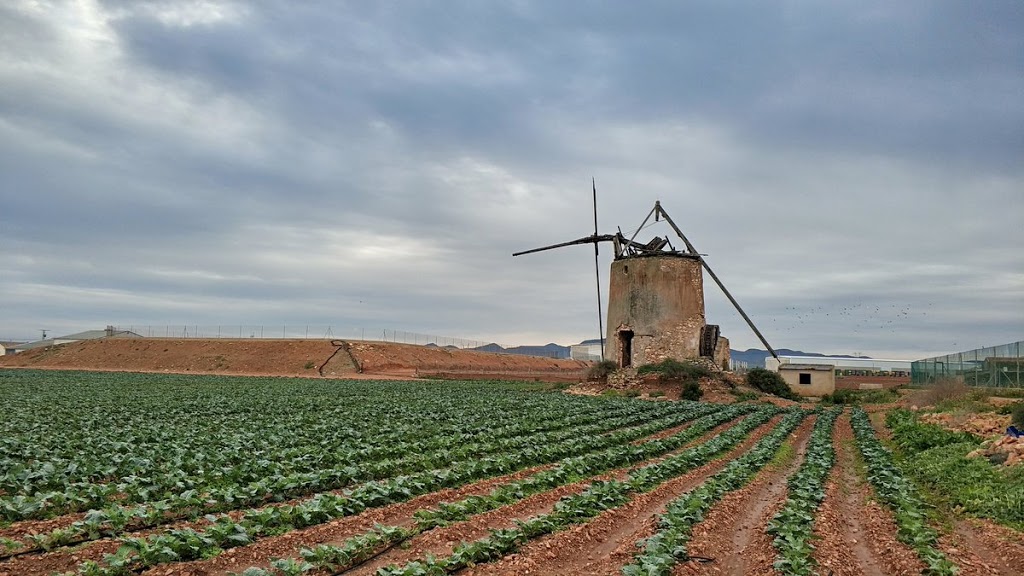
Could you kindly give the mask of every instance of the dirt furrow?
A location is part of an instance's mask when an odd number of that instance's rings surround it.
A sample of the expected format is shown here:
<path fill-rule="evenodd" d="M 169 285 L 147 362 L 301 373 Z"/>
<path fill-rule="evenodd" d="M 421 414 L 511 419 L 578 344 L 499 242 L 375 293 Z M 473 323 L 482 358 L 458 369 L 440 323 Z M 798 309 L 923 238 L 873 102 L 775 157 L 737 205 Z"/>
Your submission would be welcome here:
<path fill-rule="evenodd" d="M 119 541 L 106 539 L 94 542 L 86 548 L 67 548 L 45 553 L 14 557 L 0 563 L 0 576 L 40 576 L 73 571 L 76 565 L 86 560 L 99 560 L 106 554 L 113 554 L 120 546 Z"/>
<path fill-rule="evenodd" d="M 775 427 L 781 417 L 776 417 L 770 423 L 756 429 L 745 441 L 722 457 L 667 482 L 650 492 L 636 496 L 629 503 L 601 514 L 589 522 L 539 539 L 524 546 L 518 553 L 510 555 L 492 564 L 480 565 L 465 571 L 466 575 L 477 576 L 538 574 L 551 575 L 618 575 L 623 565 L 631 560 L 636 550 L 635 541 L 654 533 L 656 517 L 668 503 L 697 486 L 707 478 L 725 467 L 729 462 L 748 450 Z"/>
<path fill-rule="evenodd" d="M 329 534 L 349 530 L 354 534 L 361 533 L 373 527 L 374 523 L 390 522 L 396 518 L 408 518 L 415 509 L 435 505 L 441 501 L 464 498 L 469 495 L 487 493 L 497 485 L 523 478 L 550 466 L 539 466 L 501 477 L 494 478 L 456 489 L 448 489 L 421 496 L 404 503 L 369 510 L 360 514 L 325 524 L 291 532 L 281 536 L 262 539 L 251 545 L 227 550 L 210 560 L 155 567 L 150 574 L 211 574 L 234 570 L 239 566 L 248 567 L 246 553 L 260 551 L 256 557 L 262 560 L 287 555 L 324 530 Z M 102 539 L 81 546 L 44 553 L 19 556 L 0 563 L 0 576 L 26 576 L 43 575 L 74 570 L 76 565 L 87 560 L 100 561 L 105 554 L 113 554 L 121 545 L 116 539 Z M 209 523 L 204 518 L 194 521 L 186 521 L 130 534 L 136 538 L 172 529 L 189 527 L 200 529 Z M 193 565 L 223 564 L 212 572 Z M 237 520 L 245 511 L 234 511 L 228 514 Z M 359 528 L 349 528 L 354 524 Z"/>
<path fill-rule="evenodd" d="M 629 471 L 639 466 L 633 465 L 608 472 L 577 483 L 560 487 L 554 490 L 532 496 L 514 504 L 476 516 L 464 522 L 455 523 L 451 526 L 432 530 L 411 540 L 405 549 L 392 551 L 348 574 L 355 576 L 373 573 L 377 568 L 391 564 L 402 564 L 430 553 L 436 555 L 446 555 L 460 542 L 487 537 L 489 529 L 513 527 L 515 519 L 524 519 L 548 513 L 562 497 L 581 492 L 595 480 L 625 479 Z M 707 441 L 726 429 L 735 425 L 735 421 L 730 421 L 715 428 L 672 453 L 679 452 L 691 446 Z M 646 465 L 664 460 L 664 456 L 645 461 L 642 465 Z"/>
<path fill-rule="evenodd" d="M 953 533 L 940 537 L 940 548 L 960 569 L 960 576 L 1018 576 L 1024 573 L 1024 534 L 986 520 L 969 519 L 956 521 Z"/>
<path fill-rule="evenodd" d="M 85 512 L 78 512 L 53 518 L 33 520 L 26 520 L 18 521 L 4 527 L 0 527 L 0 538 L 7 538 L 17 540 L 22 540 L 26 535 L 33 534 L 45 534 L 57 529 L 63 529 L 70 526 L 75 522 L 85 519 Z"/>
<path fill-rule="evenodd" d="M 74 512 L 46 519 L 16 521 L 6 526 L 0 526 L 0 537 L 16 540 L 24 540 L 27 535 L 48 533 L 58 529 L 64 529 L 85 518 L 88 512 Z M 118 535 L 125 536 L 135 536 L 157 530 L 192 526 L 193 521 L 184 513 L 178 518 L 167 518 L 166 523 L 151 527 L 126 530 Z M 659 432 L 648 437 L 632 441 L 632 445 L 672 435 L 689 426 L 693 422 L 688 422 Z M 244 509 L 257 509 L 261 506 L 275 506 L 285 504 L 293 505 L 311 498 L 316 493 L 304 494 L 283 502 L 266 501 L 259 505 L 247 505 Z M 630 426 L 623 426 L 600 432 L 601 436 L 613 434 Z M 239 513 L 240 508 L 209 513 L 234 515 Z M 355 485 L 328 491 L 328 493 L 340 494 Z M 5 560 L 0 557 L 0 563 Z M 176 513 L 172 511 L 168 515 Z"/>
<path fill-rule="evenodd" d="M 802 463 L 815 419 L 808 417 L 787 441 L 793 452 L 788 460 L 771 465 L 756 476 L 750 484 L 725 496 L 693 530 L 693 536 L 688 548 L 690 555 L 701 560 L 693 560 L 680 564 L 672 573 L 682 575 L 709 574 L 758 575 L 777 574 L 772 566 L 776 552 L 771 543 L 771 537 L 765 531 L 768 521 L 782 506 L 788 495 L 786 480 Z"/>
<path fill-rule="evenodd" d="M 290 531 L 282 535 L 261 539 L 250 545 L 228 549 L 211 559 L 163 565 L 144 572 L 147 576 L 206 576 L 231 572 L 239 572 L 251 566 L 267 567 L 271 559 L 295 556 L 301 547 L 312 547 L 324 542 L 341 541 L 372 529 L 376 524 L 395 525 L 409 525 L 416 509 L 436 506 L 440 502 L 458 500 L 469 496 L 486 494 L 501 484 L 522 479 L 551 466 L 544 466 L 521 471 L 517 473 L 483 481 L 455 489 L 447 489 L 417 497 L 405 502 L 384 507 L 371 509 L 359 514 L 308 528 Z"/>
<path fill-rule="evenodd" d="M 445 490 L 422 496 L 408 502 L 374 510 L 369 510 L 361 514 L 305 529 L 288 532 L 282 535 L 263 538 L 252 544 L 227 550 L 213 558 L 155 567 L 146 574 L 155 575 L 185 574 L 190 575 L 226 574 L 252 566 L 268 567 L 271 559 L 278 558 L 298 557 L 300 548 L 311 548 L 321 544 L 340 544 L 347 539 L 372 529 L 375 524 L 397 525 L 408 527 L 413 526 L 413 514 L 417 509 L 434 507 L 441 502 L 457 501 L 472 495 L 485 495 L 501 485 L 522 479 L 554 465 L 546 465 L 470 485 L 462 488 Z M 663 437 L 666 431 L 661 431 L 639 440 L 641 442 Z M 689 423 L 671 428 L 677 432 L 693 424 Z M 715 430 L 731 427 L 731 421 Z"/>
<path fill-rule="evenodd" d="M 837 576 L 871 576 L 920 574 L 924 566 L 913 550 L 896 539 L 897 527 L 890 512 L 875 500 L 872 490 L 858 468 L 855 443 L 848 412 L 844 412 L 836 422 L 833 432 L 833 441 L 836 452 L 836 463 L 826 487 L 826 496 L 819 509 L 814 528 L 815 539 L 815 557 L 822 569 L 822 573 Z"/>
<path fill-rule="evenodd" d="M 72 547 L 61 548 L 50 552 L 37 551 L 0 560 L 0 576 L 48 574 L 73 570 L 76 565 L 87 560 L 100 561 L 105 555 L 115 553 L 121 545 L 116 538 L 103 538 Z M 554 464 L 540 466 L 456 489 L 421 496 L 426 503 L 411 509 L 410 513 L 419 507 L 430 506 L 431 498 L 441 494 L 439 501 L 463 498 L 470 495 L 490 492 L 496 485 L 520 479 L 550 467 Z M 118 537 L 143 537 L 173 529 L 191 528 L 201 530 L 210 523 L 204 518 L 178 520 L 160 526 L 122 533 Z M 213 559 L 227 558 L 231 559 L 239 550 L 263 546 L 264 540 L 276 540 L 280 538 L 290 538 L 290 533 L 280 537 L 265 538 L 249 546 L 228 550 Z M 237 521 L 244 513 L 261 508 L 247 508 L 223 512 L 228 516 Z M 299 503 L 315 496 L 312 494 L 281 503 L 268 504 L 267 507 Z M 642 442 L 665 436 L 665 429 L 638 440 Z M 270 558 L 289 556 L 287 547 L 280 553 L 263 557 L 266 564 Z M 64 522 L 69 518 L 77 518 L 79 513 L 50 520 Z M 296 552 L 302 545 L 309 546 L 304 540 L 300 545 L 297 539 L 292 547 Z M 344 494 L 350 487 L 326 492 L 333 494 Z M 689 422 L 672 428 L 677 432 L 693 423 Z M 324 525 L 331 526 L 339 522 L 343 523 L 360 515 Z M 301 531 L 305 533 L 324 527 L 315 526 Z M 372 528 L 372 521 L 367 527 L 354 533 L 360 533 Z M 267 544 L 266 549 L 277 550 L 273 544 Z M 198 561 L 180 564 L 206 563 L 210 561 Z M 352 536 L 346 532 L 340 539 Z M 373 510 L 363 513 L 371 514 Z"/>

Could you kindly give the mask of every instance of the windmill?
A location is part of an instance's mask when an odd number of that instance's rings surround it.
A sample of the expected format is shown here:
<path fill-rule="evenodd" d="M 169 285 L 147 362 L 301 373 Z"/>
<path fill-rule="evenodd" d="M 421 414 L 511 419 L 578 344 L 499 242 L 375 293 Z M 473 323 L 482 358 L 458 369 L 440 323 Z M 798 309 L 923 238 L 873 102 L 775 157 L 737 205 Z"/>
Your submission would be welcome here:
<path fill-rule="evenodd" d="M 595 229 L 592 235 L 565 242 L 515 253 L 519 256 L 575 245 L 594 244 L 598 299 L 598 312 L 602 359 L 610 359 L 621 367 L 654 363 L 667 358 L 677 359 L 703 357 L 715 358 L 716 364 L 728 358 L 728 341 L 721 337 L 718 325 L 706 324 L 703 291 L 703 270 L 708 273 L 771 354 L 777 358 L 776 353 L 708 264 L 671 218 L 658 201 L 635 232 L 628 239 L 620 229 L 614 234 L 599 234 L 597 220 L 596 183 L 592 183 L 593 189 Z M 614 255 L 610 270 L 607 335 L 604 328 L 600 286 L 599 243 L 612 242 Z M 665 220 L 686 247 L 676 250 L 668 236 L 655 237 L 646 243 L 636 242 L 636 238 L 652 218 L 657 222 Z M 605 341 L 609 344 L 606 355 Z"/>

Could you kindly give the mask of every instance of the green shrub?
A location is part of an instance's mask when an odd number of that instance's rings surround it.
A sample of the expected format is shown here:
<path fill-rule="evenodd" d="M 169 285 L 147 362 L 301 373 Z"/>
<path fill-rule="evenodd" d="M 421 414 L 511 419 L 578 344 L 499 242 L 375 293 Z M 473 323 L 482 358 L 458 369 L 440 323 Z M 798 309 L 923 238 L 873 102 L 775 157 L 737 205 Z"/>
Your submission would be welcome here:
<path fill-rule="evenodd" d="M 650 392 L 649 392 L 648 396 L 652 398 L 657 398 L 665 396 L 665 392 L 661 390 L 654 390 Z"/>
<path fill-rule="evenodd" d="M 716 376 L 713 372 L 707 368 L 698 364 L 671 359 L 667 359 L 659 363 L 640 366 L 637 370 L 637 374 L 641 375 L 654 373 L 659 375 L 661 381 L 669 381 L 684 382 L 690 380 L 697 380 L 701 378 L 708 378 Z"/>
<path fill-rule="evenodd" d="M 901 468 L 949 506 L 977 516 L 987 517 L 1019 529 L 1024 528 L 1024 467 L 1016 466 L 1009 470 L 1002 470 L 983 458 L 968 458 L 967 454 L 979 447 L 980 439 L 970 434 L 950 431 L 935 425 L 920 423 L 913 412 L 897 409 L 887 414 L 886 423 L 893 431 L 892 438 L 904 458 Z"/>
<path fill-rule="evenodd" d="M 699 383 L 699 378 L 714 378 L 716 374 L 704 366 L 691 362 L 666 359 L 659 363 L 640 366 L 637 370 L 637 375 L 652 374 L 657 374 L 659 382 L 663 384 L 682 384 L 680 395 L 681 399 L 697 401 L 704 395 Z"/>
<path fill-rule="evenodd" d="M 887 403 L 894 402 L 899 399 L 899 394 L 894 390 L 887 390 L 883 389 L 873 390 L 862 390 L 838 389 L 831 394 L 823 396 L 821 400 L 821 404 L 832 405 L 847 405 L 877 403 Z"/>
<path fill-rule="evenodd" d="M 746 384 L 751 387 L 766 393 L 793 400 L 800 400 L 801 398 L 795 393 L 778 373 L 761 368 L 754 368 L 747 372 L 746 379 Z"/>
<path fill-rule="evenodd" d="M 1024 403 L 1017 403 L 1012 406 L 1010 412 L 1012 424 L 1018 427 L 1024 427 Z"/>
<path fill-rule="evenodd" d="M 742 402 L 756 400 L 760 397 L 757 393 L 749 391 L 745 391 L 743 392 L 738 392 L 734 393 L 735 398 L 736 398 L 735 402 Z"/>
<path fill-rule="evenodd" d="M 616 371 L 618 367 L 614 361 L 610 360 L 604 360 L 597 363 L 590 368 L 587 374 L 587 380 L 606 380 L 608 376 Z"/>
<path fill-rule="evenodd" d="M 965 455 L 977 447 L 973 443 L 948 444 L 907 456 L 906 469 L 918 482 L 926 486 L 948 504 L 970 514 L 990 518 L 1019 528 L 1024 522 L 1024 482 L 1005 473 L 982 458 L 969 458 Z"/>
<path fill-rule="evenodd" d="M 629 389 L 625 390 L 624 395 L 629 398 L 634 398 L 639 397 L 642 393 L 640 390 L 636 389 Z"/>
<path fill-rule="evenodd" d="M 697 380 L 688 380 L 684 382 L 681 394 L 681 399 L 686 400 L 698 401 L 703 396 L 703 392 Z"/>
<path fill-rule="evenodd" d="M 893 440 L 901 449 L 911 452 L 917 452 L 948 445 L 969 443 L 976 446 L 981 441 L 977 436 L 964 432 L 954 432 L 933 424 L 918 423 L 916 413 L 903 409 L 893 409 L 886 416 L 886 424 L 893 432 Z"/>

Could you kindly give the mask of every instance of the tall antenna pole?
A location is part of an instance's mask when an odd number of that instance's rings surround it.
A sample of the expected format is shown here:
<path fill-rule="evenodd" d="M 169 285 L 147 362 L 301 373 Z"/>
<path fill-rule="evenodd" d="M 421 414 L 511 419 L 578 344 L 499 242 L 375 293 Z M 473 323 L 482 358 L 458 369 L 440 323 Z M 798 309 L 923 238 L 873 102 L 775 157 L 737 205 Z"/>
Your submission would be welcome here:
<path fill-rule="evenodd" d="M 601 360 L 603 362 L 605 358 L 604 343 L 603 315 L 602 311 L 601 290 L 599 255 L 599 247 L 598 242 L 594 241 L 595 257 L 595 272 L 597 288 L 598 314 L 599 323 Z M 593 198 L 594 218 L 594 238 L 597 239 L 598 235 L 597 201 L 596 194 L 596 180 L 592 177 Z"/>

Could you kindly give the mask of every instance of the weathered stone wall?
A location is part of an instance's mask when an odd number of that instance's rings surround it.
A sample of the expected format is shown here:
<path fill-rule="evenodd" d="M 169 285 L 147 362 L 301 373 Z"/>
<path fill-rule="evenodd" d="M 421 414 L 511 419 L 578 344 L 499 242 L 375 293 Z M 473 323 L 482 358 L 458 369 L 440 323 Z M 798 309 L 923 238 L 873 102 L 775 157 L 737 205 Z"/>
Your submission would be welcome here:
<path fill-rule="evenodd" d="M 633 366 L 656 363 L 668 358 L 683 359 L 699 357 L 701 332 L 705 324 L 702 268 L 699 259 L 674 255 L 619 259 L 612 263 L 609 296 L 607 346 L 606 357 L 622 365 L 623 342 L 619 335 L 628 330 L 633 332 L 631 362 Z"/>
<path fill-rule="evenodd" d="M 714 354 L 713 360 L 718 367 L 723 370 L 728 370 L 731 358 L 730 351 L 730 343 L 728 339 L 720 336 L 718 339 Z"/>

